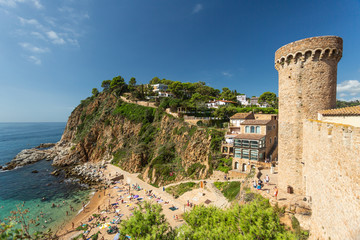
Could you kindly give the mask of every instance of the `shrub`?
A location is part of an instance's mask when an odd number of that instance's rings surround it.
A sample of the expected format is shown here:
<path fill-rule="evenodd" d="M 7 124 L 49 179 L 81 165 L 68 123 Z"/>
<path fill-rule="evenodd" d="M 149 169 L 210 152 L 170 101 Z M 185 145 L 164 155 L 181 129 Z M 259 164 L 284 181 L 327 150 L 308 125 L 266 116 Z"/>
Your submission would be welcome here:
<path fill-rule="evenodd" d="M 188 183 L 183 183 L 173 186 L 166 188 L 165 191 L 171 194 L 172 194 L 177 198 L 182 195 L 186 192 L 190 191 L 196 188 L 199 188 L 199 184 L 197 184 L 193 182 L 186 182 Z"/>
<path fill-rule="evenodd" d="M 200 171 L 202 169 L 206 168 L 206 166 L 202 164 L 197 162 L 197 163 L 192 164 L 187 170 L 187 174 L 188 176 L 193 177 L 195 174 L 196 173 Z"/>
<path fill-rule="evenodd" d="M 240 190 L 240 182 L 236 181 L 231 181 L 233 182 L 214 182 L 215 187 L 218 188 L 229 201 L 233 201 L 235 199 L 238 194 Z"/>

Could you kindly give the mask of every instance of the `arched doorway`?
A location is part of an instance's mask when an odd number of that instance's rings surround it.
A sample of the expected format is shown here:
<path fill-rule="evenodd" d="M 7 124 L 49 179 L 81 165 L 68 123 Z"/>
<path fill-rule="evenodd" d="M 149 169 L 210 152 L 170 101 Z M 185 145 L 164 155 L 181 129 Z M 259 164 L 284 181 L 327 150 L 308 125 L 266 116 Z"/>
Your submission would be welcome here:
<path fill-rule="evenodd" d="M 245 172 L 246 172 L 247 166 L 246 162 L 245 164 L 244 162 L 242 165 L 242 171 Z"/>
<path fill-rule="evenodd" d="M 240 167 L 238 165 L 240 164 L 237 162 L 235 162 L 234 169 L 238 169 Z"/>

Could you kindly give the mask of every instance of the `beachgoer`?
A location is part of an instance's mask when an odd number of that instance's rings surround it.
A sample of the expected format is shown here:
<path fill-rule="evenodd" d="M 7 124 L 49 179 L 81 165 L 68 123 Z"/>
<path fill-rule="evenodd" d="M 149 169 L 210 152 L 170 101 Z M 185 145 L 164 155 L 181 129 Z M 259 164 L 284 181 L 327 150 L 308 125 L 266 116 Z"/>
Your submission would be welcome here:
<path fill-rule="evenodd" d="M 256 188 L 257 188 L 257 185 L 256 180 L 253 180 L 253 187 Z"/>
<path fill-rule="evenodd" d="M 275 186 L 274 189 L 274 196 L 277 201 L 278 190 L 277 186 Z"/>
<path fill-rule="evenodd" d="M 72 222 L 72 229 L 74 229 L 74 222 Z"/>
<path fill-rule="evenodd" d="M 265 176 L 265 181 L 268 186 L 270 179 L 268 175 Z"/>

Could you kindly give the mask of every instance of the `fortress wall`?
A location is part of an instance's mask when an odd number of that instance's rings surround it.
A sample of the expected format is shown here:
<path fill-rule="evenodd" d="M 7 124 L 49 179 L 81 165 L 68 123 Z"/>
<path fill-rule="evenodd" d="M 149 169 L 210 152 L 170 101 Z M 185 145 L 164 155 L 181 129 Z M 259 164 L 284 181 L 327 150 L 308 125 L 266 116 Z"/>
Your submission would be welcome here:
<path fill-rule="evenodd" d="M 360 239 L 360 128 L 336 123 L 330 123 L 314 120 L 303 120 L 303 161 L 304 165 L 303 170 L 304 182 L 306 186 L 306 195 L 311 197 L 312 205 L 311 230 L 311 239 Z"/>
<path fill-rule="evenodd" d="M 305 194 L 305 187 L 303 181 L 303 166 L 302 162 L 303 140 L 303 119 L 316 118 L 318 111 L 328 109 L 335 108 L 336 101 L 337 64 L 342 55 L 342 39 L 335 36 L 325 36 L 304 39 L 286 45 L 277 50 L 275 54 L 275 66 L 279 75 L 279 172 L 279 189 L 286 190 L 287 186 L 291 186 L 296 194 Z"/>

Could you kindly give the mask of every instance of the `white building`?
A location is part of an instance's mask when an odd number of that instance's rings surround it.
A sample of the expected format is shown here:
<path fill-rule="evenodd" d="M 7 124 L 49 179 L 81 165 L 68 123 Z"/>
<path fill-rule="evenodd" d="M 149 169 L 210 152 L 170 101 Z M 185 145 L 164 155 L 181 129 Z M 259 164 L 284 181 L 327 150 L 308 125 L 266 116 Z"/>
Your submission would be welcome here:
<path fill-rule="evenodd" d="M 247 106 L 249 103 L 246 98 L 246 95 L 244 94 L 242 95 L 237 95 L 236 97 L 238 102 L 240 102 L 242 106 Z"/>
<path fill-rule="evenodd" d="M 224 100 L 217 100 L 211 101 L 207 103 L 206 104 L 207 107 L 210 108 L 218 108 L 220 106 L 224 106 L 232 104 L 236 104 L 236 102 L 226 100 L 222 99 Z"/>
<path fill-rule="evenodd" d="M 154 87 L 153 88 L 153 91 L 156 93 L 161 92 L 163 92 L 167 91 L 168 87 L 167 85 L 163 84 L 154 84 L 150 86 Z"/>

